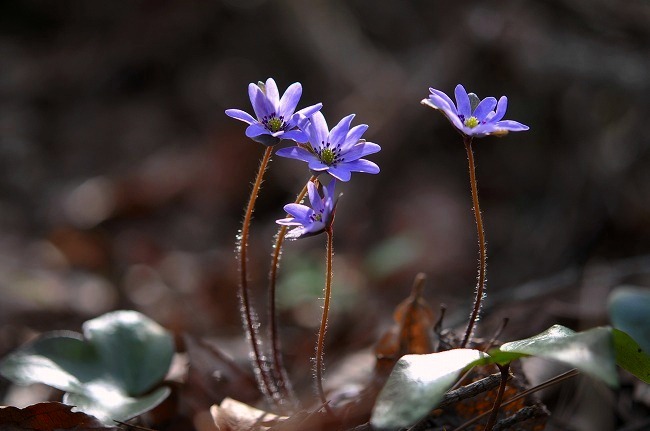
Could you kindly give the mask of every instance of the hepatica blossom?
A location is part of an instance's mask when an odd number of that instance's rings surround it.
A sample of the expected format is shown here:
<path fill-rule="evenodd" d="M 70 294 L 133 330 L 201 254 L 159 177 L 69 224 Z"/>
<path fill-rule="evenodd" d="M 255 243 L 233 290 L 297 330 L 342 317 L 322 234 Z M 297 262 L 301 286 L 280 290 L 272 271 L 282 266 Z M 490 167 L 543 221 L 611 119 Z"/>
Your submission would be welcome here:
<path fill-rule="evenodd" d="M 516 121 L 510 120 L 503 120 L 507 107 L 507 96 L 502 96 L 498 101 L 493 97 L 487 97 L 481 101 L 474 93 L 468 94 L 463 86 L 459 84 L 455 89 L 456 104 L 442 91 L 431 88 L 429 98 L 421 101 L 421 103 L 441 111 L 460 133 L 469 137 L 483 137 L 489 135 L 503 136 L 511 131 L 526 131 L 529 127 Z"/>
<path fill-rule="evenodd" d="M 316 173 L 325 172 L 342 181 L 349 181 L 351 177 L 351 172 L 361 172 L 375 174 L 379 173 L 380 169 L 376 163 L 360 158 L 380 151 L 381 147 L 375 143 L 367 142 L 360 138 L 369 126 L 363 124 L 350 128 L 351 122 L 355 115 L 351 114 L 345 117 L 330 131 L 324 117 L 321 112 L 316 112 L 306 124 L 305 129 L 309 137 L 309 145 L 282 148 L 275 153 L 283 157 L 292 158 L 307 162 L 310 170 Z"/>
<path fill-rule="evenodd" d="M 268 146 L 275 145 L 283 139 L 292 140 L 303 143 L 308 141 L 308 135 L 298 128 L 298 123 L 321 109 L 322 104 L 313 105 L 296 112 L 294 112 L 302 94 L 302 87 L 300 83 L 291 84 L 280 99 L 278 88 L 274 80 L 270 78 L 264 83 L 250 83 L 248 89 L 249 96 L 256 118 L 239 109 L 229 109 L 225 111 L 226 115 L 249 124 L 245 132 L 247 137 Z"/>
<path fill-rule="evenodd" d="M 286 238 L 291 239 L 297 239 L 316 235 L 323 232 L 330 227 L 333 222 L 336 204 L 334 197 L 334 191 L 337 180 L 332 180 L 327 186 L 322 188 L 323 192 L 323 197 L 319 194 L 317 186 L 312 182 L 308 182 L 308 194 L 311 207 L 305 205 L 293 203 L 285 205 L 283 210 L 293 217 L 276 220 L 277 224 L 289 226 L 298 226 L 287 233 Z"/>

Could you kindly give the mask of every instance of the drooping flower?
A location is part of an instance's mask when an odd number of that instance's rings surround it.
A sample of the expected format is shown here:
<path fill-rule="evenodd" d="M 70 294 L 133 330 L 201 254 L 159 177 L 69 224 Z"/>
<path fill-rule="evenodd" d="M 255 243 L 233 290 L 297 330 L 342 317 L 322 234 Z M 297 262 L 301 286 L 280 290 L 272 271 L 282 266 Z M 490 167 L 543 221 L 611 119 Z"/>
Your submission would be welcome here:
<path fill-rule="evenodd" d="M 293 203 L 284 206 L 284 211 L 293 217 L 276 220 L 277 224 L 289 226 L 298 226 L 286 234 L 286 238 L 291 239 L 297 239 L 316 235 L 323 232 L 330 227 L 333 222 L 337 200 L 333 198 L 336 181 L 334 178 L 326 187 L 322 187 L 322 196 L 318 193 L 318 188 L 314 182 L 308 182 L 308 194 L 311 207 L 305 205 Z"/>
<path fill-rule="evenodd" d="M 306 124 L 305 129 L 309 137 L 308 144 L 284 148 L 275 152 L 279 156 L 296 159 L 307 162 L 310 170 L 316 173 L 327 172 L 335 178 L 345 182 L 350 180 L 352 172 L 359 172 L 375 174 L 380 172 L 378 165 L 368 160 L 360 158 L 367 155 L 379 152 L 382 148 L 374 143 L 368 142 L 360 138 L 369 127 L 363 124 L 350 128 L 351 122 L 355 115 L 351 114 L 345 117 L 330 131 L 324 117 L 321 112 L 316 112 Z"/>
<path fill-rule="evenodd" d="M 456 104 L 442 91 L 430 88 L 430 94 L 428 99 L 423 99 L 421 103 L 441 111 L 459 132 L 469 137 L 483 137 L 489 135 L 502 136 L 511 131 L 526 131 L 529 127 L 516 121 L 510 120 L 503 120 L 507 107 L 507 96 L 502 96 L 498 101 L 493 97 L 487 97 L 481 101 L 473 92 L 468 94 L 462 85 L 458 84 L 455 89 Z"/>
<path fill-rule="evenodd" d="M 265 83 L 259 82 L 258 84 L 250 83 L 248 89 L 249 96 L 256 118 L 239 109 L 229 109 L 225 111 L 226 115 L 249 124 L 246 130 L 246 136 L 258 142 L 268 146 L 275 145 L 283 139 L 292 140 L 303 143 L 308 141 L 308 135 L 298 128 L 298 122 L 309 117 L 322 108 L 322 103 L 316 104 L 295 112 L 298 103 L 302 94 L 302 87 L 300 83 L 291 84 L 280 99 L 277 83 L 269 77 Z"/>

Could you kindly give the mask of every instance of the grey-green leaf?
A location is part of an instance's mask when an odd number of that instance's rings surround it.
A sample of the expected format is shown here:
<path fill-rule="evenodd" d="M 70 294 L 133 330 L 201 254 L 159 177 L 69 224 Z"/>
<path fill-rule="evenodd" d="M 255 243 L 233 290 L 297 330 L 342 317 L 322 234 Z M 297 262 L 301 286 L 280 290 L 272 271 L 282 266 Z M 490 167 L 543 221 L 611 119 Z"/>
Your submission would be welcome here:
<path fill-rule="evenodd" d="M 439 403 L 443 396 L 451 387 L 464 369 L 481 361 L 488 358 L 488 354 L 472 349 L 454 349 L 448 351 L 423 355 L 407 355 L 399 359 L 377 399 L 370 421 L 373 429 L 384 431 L 397 429 L 410 426 L 424 417 Z"/>
<path fill-rule="evenodd" d="M 108 425 L 114 425 L 113 419 L 124 421 L 153 408 L 169 395 L 169 388 L 158 388 L 151 393 L 146 393 L 164 379 L 171 362 L 174 351 L 173 340 L 170 334 L 159 325 L 142 314 L 132 311 L 116 311 L 86 322 L 83 327 L 85 339 L 78 333 L 63 331 L 47 333 L 7 356 L 0 364 L 0 373 L 17 384 L 43 383 L 65 391 L 64 400 L 76 406 L 84 412 L 95 415 Z"/>
<path fill-rule="evenodd" d="M 171 363 L 174 351 L 173 339 L 169 333 L 154 321 L 137 312 L 121 310 L 105 314 L 84 323 L 83 332 L 85 337 L 96 349 L 103 362 L 104 367 L 119 386 L 123 388 L 128 395 L 139 395 L 147 391 L 164 378 Z"/>
<path fill-rule="evenodd" d="M 633 338 L 641 347 L 646 352 L 650 352 L 650 289 L 627 286 L 615 289 L 610 296 L 608 306 L 612 323 L 614 327 L 623 331 Z"/>
<path fill-rule="evenodd" d="M 96 379 L 101 373 L 100 361 L 93 347 L 83 341 L 81 335 L 73 332 L 65 331 L 54 331 L 43 335 L 8 355 L 0 364 L 0 373 L 7 378 L 17 384 L 26 385 L 37 383 L 43 383 L 64 391 L 81 391 L 83 383 Z"/>
<path fill-rule="evenodd" d="M 555 325 L 544 332 L 533 337 L 503 344 L 500 348 L 490 351 L 490 355 L 497 362 L 503 362 L 526 356 L 532 356 L 556 360 L 568 364 L 589 375 L 599 379 L 612 386 L 618 386 L 618 379 L 616 367 L 616 358 L 612 334 L 612 328 L 606 327 L 600 327 L 577 333 L 568 328 L 559 325 Z"/>
<path fill-rule="evenodd" d="M 103 385 L 99 381 L 97 385 L 91 385 L 87 390 L 82 393 L 66 393 L 63 399 L 64 404 L 76 406 L 77 410 L 94 416 L 107 425 L 114 425 L 114 419 L 123 422 L 140 415 L 150 410 L 155 407 L 168 397 L 171 391 L 168 387 L 161 387 L 149 394 L 139 397 L 130 397 L 113 386 L 107 385 Z"/>

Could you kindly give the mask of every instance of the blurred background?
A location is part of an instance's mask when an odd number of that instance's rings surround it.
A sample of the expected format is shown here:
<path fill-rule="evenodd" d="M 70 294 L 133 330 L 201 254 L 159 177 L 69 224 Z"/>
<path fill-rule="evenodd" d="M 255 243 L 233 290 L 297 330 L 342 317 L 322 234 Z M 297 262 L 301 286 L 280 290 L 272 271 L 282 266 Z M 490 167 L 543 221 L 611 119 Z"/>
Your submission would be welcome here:
<path fill-rule="evenodd" d="M 328 362 L 333 363 L 351 352 L 372 345 L 392 320 L 392 309 L 408 295 L 414 275 L 424 271 L 428 279 L 425 295 L 435 309 L 448 305 L 447 325 L 463 324 L 474 289 L 478 254 L 465 155 L 461 139 L 442 115 L 419 104 L 431 87 L 451 93 L 458 82 L 481 97 L 508 95 L 508 118 L 530 125 L 530 131 L 474 141 L 478 181 L 488 244 L 488 298 L 479 334 L 489 338 L 505 316 L 511 319 L 503 338 L 530 336 L 557 322 L 577 330 L 608 323 L 606 305 L 608 293 L 619 284 L 650 286 L 650 133 L 650 4 L 645 1 L 571 0 L 478 2 L 334 0 L 111 1 L 105 2 L 20 0 L 0 4 L 0 352 L 2 356 L 44 329 L 79 329 L 82 322 L 112 309 L 136 308 L 177 333 L 217 338 L 235 354 L 244 356 L 236 293 L 235 237 L 263 147 L 244 137 L 245 124 L 226 117 L 223 110 L 236 107 L 252 113 L 246 85 L 272 76 L 282 91 L 296 80 L 304 85 L 300 108 L 319 102 L 331 127 L 348 113 L 356 113 L 354 124 L 369 124 L 365 139 L 382 145 L 382 152 L 369 157 L 383 169 L 379 176 L 357 174 L 342 188 L 335 233 L 335 281 Z M 325 238 L 316 237 L 286 244 L 279 290 L 286 352 L 293 370 L 308 370 L 320 308 Z M 310 176 L 305 165 L 292 159 L 273 159 L 257 207 L 251 235 L 251 278 L 258 308 L 263 309 L 274 222 Z"/>

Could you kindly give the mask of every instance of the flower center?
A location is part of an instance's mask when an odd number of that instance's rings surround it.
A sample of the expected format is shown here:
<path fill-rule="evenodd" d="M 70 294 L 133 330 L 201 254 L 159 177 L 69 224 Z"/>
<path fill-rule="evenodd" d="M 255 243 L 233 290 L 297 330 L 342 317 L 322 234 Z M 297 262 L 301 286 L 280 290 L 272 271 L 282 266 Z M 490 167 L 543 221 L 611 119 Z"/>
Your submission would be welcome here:
<path fill-rule="evenodd" d="M 268 126 L 272 132 L 276 132 L 280 130 L 283 124 L 282 120 L 276 117 L 272 117 L 268 122 Z"/>
<path fill-rule="evenodd" d="M 318 222 L 322 221 L 323 211 L 321 210 L 322 211 L 312 214 L 310 218 L 312 222 Z"/>
<path fill-rule="evenodd" d="M 479 125 L 479 120 L 474 116 L 472 116 L 470 117 L 464 121 L 464 124 L 465 126 L 470 128 L 474 128 Z"/>
<path fill-rule="evenodd" d="M 320 148 L 315 151 L 320 160 L 324 163 L 330 166 L 334 165 L 345 160 L 341 155 L 341 149 L 339 144 L 335 147 L 330 147 L 331 144 L 328 141 L 327 143 L 321 142 Z"/>
<path fill-rule="evenodd" d="M 286 126 L 284 122 L 284 116 L 276 116 L 276 113 L 273 113 L 268 116 L 264 116 L 261 122 L 264 126 L 267 129 L 273 133 L 283 130 Z"/>
<path fill-rule="evenodd" d="M 335 159 L 335 155 L 333 151 L 329 148 L 326 148 L 322 150 L 321 155 L 321 160 L 325 163 L 329 165 L 333 163 Z"/>

